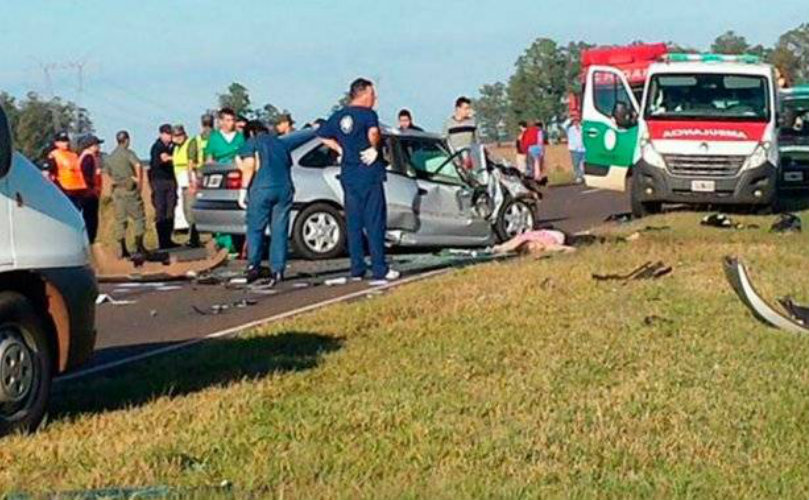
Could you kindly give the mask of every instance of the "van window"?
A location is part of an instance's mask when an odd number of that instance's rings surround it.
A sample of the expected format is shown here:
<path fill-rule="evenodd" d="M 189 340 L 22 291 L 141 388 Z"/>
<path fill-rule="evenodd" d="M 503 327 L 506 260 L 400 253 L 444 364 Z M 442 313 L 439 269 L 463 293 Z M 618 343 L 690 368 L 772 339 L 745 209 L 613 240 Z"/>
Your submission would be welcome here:
<path fill-rule="evenodd" d="M 651 78 L 645 115 L 647 119 L 687 119 L 697 120 L 714 119 L 752 121 L 768 121 L 770 117 L 769 85 L 766 77 L 751 75 L 695 74 L 656 75 Z"/>
<path fill-rule="evenodd" d="M 613 116 L 617 103 L 623 103 L 625 109 L 632 109 L 631 99 L 620 78 L 613 73 L 601 71 L 594 72 L 594 105 L 597 111 L 602 114 L 609 117 Z"/>

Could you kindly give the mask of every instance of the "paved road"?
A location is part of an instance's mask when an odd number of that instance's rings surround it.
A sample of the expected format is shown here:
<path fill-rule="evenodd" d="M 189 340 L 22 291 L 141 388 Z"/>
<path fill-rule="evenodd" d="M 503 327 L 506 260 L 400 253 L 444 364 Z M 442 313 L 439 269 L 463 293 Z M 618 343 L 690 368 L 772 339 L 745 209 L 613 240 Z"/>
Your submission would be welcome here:
<path fill-rule="evenodd" d="M 129 305 L 102 304 L 98 308 L 97 325 L 99 334 L 96 353 L 92 361 L 80 374 L 98 370 L 161 350 L 173 349 L 181 344 L 221 333 L 252 322 L 334 302 L 362 298 L 370 289 L 365 283 L 353 283 L 340 286 L 325 286 L 323 280 L 346 275 L 348 263 L 344 258 L 325 262 L 292 261 L 288 280 L 278 290 L 259 292 L 242 289 L 229 289 L 222 285 L 195 285 L 186 282 L 142 285 L 130 284 L 103 284 L 100 290 L 119 300 L 134 301 Z M 598 225 L 609 215 L 628 211 L 626 196 L 602 191 L 589 190 L 580 186 L 550 188 L 542 205 L 541 222 L 568 231 L 582 231 Z M 405 278 L 416 279 L 419 275 L 444 267 L 469 264 L 469 259 L 464 257 L 449 259 L 429 253 L 400 253 L 393 256 L 397 268 L 403 270 Z M 226 305 L 229 309 L 214 315 L 211 306 Z M 237 272 L 244 263 L 232 263 L 228 269 Z"/>

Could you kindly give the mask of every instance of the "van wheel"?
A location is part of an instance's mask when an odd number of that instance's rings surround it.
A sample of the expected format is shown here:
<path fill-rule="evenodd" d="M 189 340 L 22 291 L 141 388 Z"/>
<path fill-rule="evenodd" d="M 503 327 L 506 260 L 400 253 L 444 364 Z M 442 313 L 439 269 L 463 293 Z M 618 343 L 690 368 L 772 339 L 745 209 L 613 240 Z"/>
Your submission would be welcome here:
<path fill-rule="evenodd" d="M 632 214 L 634 218 L 642 218 L 651 215 L 662 213 L 662 202 L 641 202 L 637 194 L 641 192 L 642 187 L 639 181 L 641 176 L 637 175 L 633 175 L 630 182 L 630 201 Z"/>
<path fill-rule="evenodd" d="M 45 414 L 50 393 L 51 381 L 52 357 L 48 343 L 46 329 L 30 302 L 23 295 L 13 292 L 1 292 L 0 297 L 0 436 L 14 432 L 30 432 L 36 429 Z"/>
<path fill-rule="evenodd" d="M 345 253 L 346 245 L 346 226 L 344 218 L 340 211 L 331 205 L 323 203 L 316 203 L 307 207 L 298 214 L 294 221 L 292 240 L 295 251 L 305 258 L 311 260 L 322 260 L 340 257 Z"/>

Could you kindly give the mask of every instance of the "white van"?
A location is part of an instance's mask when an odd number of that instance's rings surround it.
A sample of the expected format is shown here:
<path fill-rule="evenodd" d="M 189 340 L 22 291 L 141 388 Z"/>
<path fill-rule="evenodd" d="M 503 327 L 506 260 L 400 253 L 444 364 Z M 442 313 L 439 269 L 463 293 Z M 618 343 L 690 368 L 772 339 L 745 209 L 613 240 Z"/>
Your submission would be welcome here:
<path fill-rule="evenodd" d="M 661 62 L 650 65 L 641 103 L 637 101 L 622 71 L 608 66 L 593 66 L 588 69 L 583 109 L 583 136 L 586 148 L 585 178 L 589 186 L 624 191 L 626 177 L 631 175 L 630 188 L 633 213 L 637 216 L 659 212 L 663 203 L 728 204 L 768 206 L 774 201 L 779 161 L 776 108 L 776 93 L 772 67 L 751 56 L 728 56 L 689 54 L 668 54 Z"/>
<path fill-rule="evenodd" d="M 14 151 L 6 114 L 0 108 L 0 436 L 16 431 L 30 431 L 37 427 L 47 408 L 52 378 L 81 364 L 92 355 L 95 342 L 94 316 L 97 285 L 89 259 L 89 245 L 82 217 L 66 197 L 25 157 Z"/>

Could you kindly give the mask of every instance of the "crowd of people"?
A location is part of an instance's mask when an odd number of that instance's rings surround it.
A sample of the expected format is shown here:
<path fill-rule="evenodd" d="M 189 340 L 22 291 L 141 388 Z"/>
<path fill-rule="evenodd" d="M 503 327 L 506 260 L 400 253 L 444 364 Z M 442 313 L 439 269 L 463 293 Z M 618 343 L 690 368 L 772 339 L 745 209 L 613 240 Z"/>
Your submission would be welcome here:
<path fill-rule="evenodd" d="M 290 216 L 295 190 L 291 173 L 292 159 L 286 143 L 278 138 L 294 131 L 295 122 L 289 114 L 283 114 L 275 122 L 272 131 L 263 122 L 239 117 L 233 109 L 224 107 L 216 115 L 202 115 L 199 133 L 190 137 L 183 125 L 161 124 L 147 164 L 143 165 L 132 150 L 130 133 L 123 129 L 115 135 L 115 148 L 101 160 L 101 145 L 104 141 L 91 134 L 80 139 L 77 153 L 71 150 L 67 133 L 58 133 L 47 156 L 49 175 L 71 200 L 84 217 L 90 243 L 96 240 L 103 173 L 109 178 L 114 217 L 114 236 L 119 246 L 119 256 L 126 259 L 149 253 L 145 245 L 146 217 L 142 192 L 147 179 L 150 187 L 158 249 L 168 250 L 179 246 L 173 239 L 178 211 L 188 225 L 188 247 L 199 247 L 201 243 L 192 208 L 200 182 L 198 169 L 206 163 L 235 164 L 242 176 L 238 204 L 246 210 L 247 281 L 267 280 L 270 287 L 282 280 L 287 263 Z M 382 137 L 376 107 L 377 95 L 372 81 L 360 78 L 350 84 L 348 105 L 337 111 L 327 120 L 320 119 L 307 125 L 340 158 L 351 280 L 364 279 L 368 273 L 365 252 L 370 253 L 370 277 L 378 282 L 396 279 L 400 273 L 389 268 L 385 256 L 386 204 L 384 186 L 386 171 L 380 154 Z M 520 123 L 521 132 L 517 141 L 518 163 L 526 175 L 539 179 L 544 175 L 545 138 L 541 121 Z M 460 96 L 442 130 L 450 147 L 456 152 L 480 141 L 470 98 Z M 567 131 L 577 179 L 582 176 L 583 151 L 580 126 L 575 120 Z M 398 112 L 398 126 L 401 131 L 422 131 L 407 108 Z M 262 267 L 265 234 L 269 225 L 270 234 L 284 237 L 270 238 L 268 267 Z M 126 233 L 130 221 L 134 228 L 135 248 L 127 248 Z"/>
<path fill-rule="evenodd" d="M 519 133 L 515 142 L 517 167 L 528 177 L 540 181 L 547 176 L 547 169 L 545 163 L 545 152 L 549 142 L 542 120 L 519 121 Z M 580 118 L 575 115 L 570 118 L 566 131 L 567 144 L 573 169 L 574 179 L 577 184 L 584 183 L 584 169 L 585 153 Z"/>

